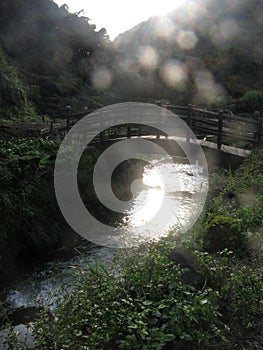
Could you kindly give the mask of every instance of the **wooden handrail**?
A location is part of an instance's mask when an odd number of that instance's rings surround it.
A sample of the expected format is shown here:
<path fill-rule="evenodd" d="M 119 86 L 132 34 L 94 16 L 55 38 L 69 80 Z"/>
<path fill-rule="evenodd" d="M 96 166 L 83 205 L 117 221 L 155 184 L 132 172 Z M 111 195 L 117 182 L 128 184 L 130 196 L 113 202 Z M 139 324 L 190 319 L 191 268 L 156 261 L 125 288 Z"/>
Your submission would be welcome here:
<path fill-rule="evenodd" d="M 166 105 L 164 107 L 172 111 L 177 111 L 186 123 L 191 127 L 194 132 L 203 133 L 205 135 L 209 134 L 209 136 L 213 135 L 216 138 L 217 148 L 220 149 L 226 138 L 230 137 L 239 140 L 247 141 L 253 143 L 253 146 L 260 147 L 263 141 L 263 119 L 261 118 L 256 120 L 232 114 L 228 114 L 223 111 L 217 112 L 195 107 L 191 105 L 186 106 Z M 88 114 L 94 112 L 94 110 L 88 110 L 72 114 L 71 115 L 69 109 L 63 113 L 55 118 L 58 119 L 66 120 L 66 126 L 59 128 L 59 131 L 68 132 L 73 124 Z M 126 129 L 126 137 L 131 138 L 135 133 L 139 138 L 143 134 L 141 126 L 128 126 Z M 50 132 L 53 132 L 54 128 L 54 119 L 51 118 Z M 106 136 L 102 132 L 99 138 L 102 142 Z M 187 140 L 189 141 L 191 135 L 185 135 Z M 160 137 L 160 133 L 156 132 L 156 137 Z M 118 132 L 115 132 L 116 138 L 118 137 Z"/>

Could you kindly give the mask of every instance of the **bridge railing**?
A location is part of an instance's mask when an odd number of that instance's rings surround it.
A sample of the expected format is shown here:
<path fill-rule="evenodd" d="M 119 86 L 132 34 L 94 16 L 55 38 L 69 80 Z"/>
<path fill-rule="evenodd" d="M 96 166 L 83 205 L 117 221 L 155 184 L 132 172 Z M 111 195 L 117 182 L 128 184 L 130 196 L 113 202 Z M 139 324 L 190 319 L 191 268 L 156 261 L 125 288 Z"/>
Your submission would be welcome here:
<path fill-rule="evenodd" d="M 255 119 L 231 114 L 224 111 L 210 111 L 205 109 L 197 108 L 191 105 L 186 106 L 168 105 L 161 106 L 164 107 L 178 115 L 189 125 L 198 138 L 208 140 L 217 144 L 217 148 L 220 150 L 223 144 L 229 145 L 234 144 L 250 144 L 254 148 L 262 146 L 263 140 L 263 119 L 261 118 Z M 110 138 L 116 138 L 138 136 L 146 136 L 149 131 L 141 126 L 133 124 L 133 125 L 121 126 L 112 128 L 100 134 L 97 139 L 101 141 Z M 85 110 L 85 111 L 73 114 L 68 111 L 55 119 L 65 120 L 64 125 L 58 128 L 58 132 L 68 132 L 75 123 L 86 115 L 94 111 L 95 110 Z M 51 120 L 50 128 L 50 132 L 53 132 L 54 120 Z M 155 135 L 158 139 L 162 135 L 156 130 Z M 187 139 L 189 137 L 185 135 Z"/>
<path fill-rule="evenodd" d="M 261 146 L 263 141 L 263 118 L 254 119 L 253 117 L 249 118 L 231 114 L 224 111 L 220 111 L 216 112 L 194 107 L 190 105 L 187 107 L 167 105 L 166 108 L 180 115 L 185 121 L 199 137 L 214 140 L 217 144 L 217 148 L 221 149 L 222 144 L 245 143 L 251 144 L 253 148 Z"/>

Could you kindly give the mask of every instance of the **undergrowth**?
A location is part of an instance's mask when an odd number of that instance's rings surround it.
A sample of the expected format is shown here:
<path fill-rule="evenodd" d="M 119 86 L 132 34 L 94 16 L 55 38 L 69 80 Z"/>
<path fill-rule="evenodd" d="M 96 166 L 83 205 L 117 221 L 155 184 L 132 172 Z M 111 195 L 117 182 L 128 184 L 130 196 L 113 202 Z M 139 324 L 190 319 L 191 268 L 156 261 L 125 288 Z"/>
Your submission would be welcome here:
<path fill-rule="evenodd" d="M 262 264 L 260 258 L 260 239 L 258 243 L 256 259 L 250 247 L 251 238 L 258 235 L 262 226 L 262 188 L 263 180 L 262 171 L 263 157 L 261 152 L 251 155 L 236 172 L 225 172 L 212 190 L 214 194 L 209 197 L 206 210 L 193 230 L 193 236 L 176 240 L 172 233 L 169 237 L 158 242 L 152 242 L 137 249 L 126 251 L 117 256 L 111 268 L 106 268 L 101 264 L 85 269 L 79 266 L 75 266 L 74 279 L 70 292 L 67 288 L 57 298 L 58 305 L 54 313 L 46 311 L 32 324 L 35 344 L 33 348 L 50 350 L 61 349 L 83 350 L 154 349 L 175 350 L 186 349 L 232 349 L 249 344 L 246 349 L 256 349 L 255 342 L 262 343 L 260 328 L 263 308 L 262 299 L 263 294 Z M 197 287 L 186 283 L 183 277 L 187 271 L 169 258 L 175 246 L 184 245 L 199 261 L 203 278 L 203 286 Z M 223 245 L 216 247 L 216 241 L 213 242 L 214 251 L 210 253 L 206 251 L 207 234 L 212 232 L 212 220 L 223 223 L 224 237 Z M 228 246 L 236 233 L 241 240 L 244 235 L 244 242 L 233 246 L 233 252 Z M 15 349 L 25 349 L 25 345 L 19 344 L 13 338 L 8 344 Z M 247 250 L 245 254 L 241 254 L 241 248 Z M 247 194 L 249 201 L 244 199 Z"/>

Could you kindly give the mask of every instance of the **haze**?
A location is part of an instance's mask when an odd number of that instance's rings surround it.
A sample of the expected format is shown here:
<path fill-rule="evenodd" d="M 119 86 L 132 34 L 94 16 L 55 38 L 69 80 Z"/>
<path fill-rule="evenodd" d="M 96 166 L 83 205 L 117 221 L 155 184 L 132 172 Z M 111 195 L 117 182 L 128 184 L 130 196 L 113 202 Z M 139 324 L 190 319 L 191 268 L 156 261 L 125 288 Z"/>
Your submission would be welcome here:
<path fill-rule="evenodd" d="M 97 2 L 96 1 L 78 0 L 56 0 L 55 2 L 60 6 L 66 3 L 68 5 L 70 12 L 77 12 L 84 9 L 84 15 L 90 18 L 90 22 L 96 25 L 98 31 L 102 27 L 106 28 L 108 34 L 111 40 L 113 40 L 120 34 L 152 16 L 160 15 L 164 15 L 178 6 L 183 4 L 186 0 L 163 0 L 159 2 L 134 0 L 131 2 L 126 2 L 118 0 L 109 1 L 105 0 Z"/>

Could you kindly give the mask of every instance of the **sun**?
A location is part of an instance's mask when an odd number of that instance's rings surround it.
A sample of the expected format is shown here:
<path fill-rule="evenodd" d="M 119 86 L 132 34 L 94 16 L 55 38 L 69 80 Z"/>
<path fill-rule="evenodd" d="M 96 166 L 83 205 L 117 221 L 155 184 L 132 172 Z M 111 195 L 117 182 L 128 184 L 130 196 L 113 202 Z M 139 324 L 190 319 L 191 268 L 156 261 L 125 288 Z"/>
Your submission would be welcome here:
<path fill-rule="evenodd" d="M 164 0 L 160 1 L 144 0 L 135 0 L 128 2 L 121 0 L 101 0 L 98 2 L 95 1 L 91 2 L 87 0 L 54 0 L 60 6 L 66 3 L 68 6 L 70 12 L 77 12 L 84 9 L 84 15 L 90 18 L 91 23 L 95 24 L 98 30 L 103 27 L 106 28 L 109 35 L 112 40 L 118 35 L 128 30 L 142 22 L 147 20 L 151 17 L 156 16 L 163 16 L 190 0 Z"/>

